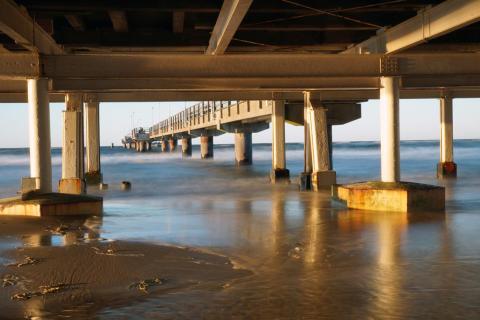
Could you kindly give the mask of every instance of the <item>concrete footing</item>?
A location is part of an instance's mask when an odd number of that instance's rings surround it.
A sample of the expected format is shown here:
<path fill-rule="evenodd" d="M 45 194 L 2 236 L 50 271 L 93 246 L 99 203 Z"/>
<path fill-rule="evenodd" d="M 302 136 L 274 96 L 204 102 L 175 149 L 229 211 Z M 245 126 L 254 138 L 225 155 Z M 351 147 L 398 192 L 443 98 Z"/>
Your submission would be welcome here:
<path fill-rule="evenodd" d="M 299 187 L 301 191 L 311 190 L 312 189 L 312 185 L 311 180 L 312 177 L 310 172 L 303 172 L 300 174 L 299 181 Z"/>
<path fill-rule="evenodd" d="M 9 198 L 0 200 L 0 215 L 37 216 L 35 217 L 69 215 L 102 215 L 103 211 L 103 198 L 84 195 L 76 195 L 56 193 L 50 193 L 40 194 L 36 192 L 31 192 L 17 197 Z"/>
<path fill-rule="evenodd" d="M 331 170 L 328 171 L 314 172 L 311 175 L 311 184 L 312 190 L 317 191 L 317 190 L 326 189 L 330 189 L 332 185 L 336 185 L 336 172 Z"/>
<path fill-rule="evenodd" d="M 235 162 L 236 166 L 243 166 L 252 164 L 252 132 L 240 132 L 235 134 Z"/>
<path fill-rule="evenodd" d="M 345 185 L 337 185 L 332 187 L 332 197 L 337 200 L 344 202 L 348 208 L 367 210 L 384 211 L 409 212 L 421 210 L 424 211 L 441 211 L 445 209 L 445 190 L 443 187 L 407 182 L 387 182 L 371 181 Z"/>
<path fill-rule="evenodd" d="M 172 138 L 168 140 L 169 148 L 170 152 L 174 152 L 176 150 L 177 144 L 177 140 Z"/>
<path fill-rule="evenodd" d="M 87 185 L 95 185 L 103 182 L 103 176 L 101 172 L 86 172 L 85 175 L 85 181 Z"/>
<path fill-rule="evenodd" d="M 67 194 L 75 194 L 79 195 L 81 194 L 85 194 L 86 190 L 86 185 L 85 180 L 78 178 L 66 178 L 60 180 L 59 183 L 58 189 L 60 193 Z"/>
<path fill-rule="evenodd" d="M 160 143 L 161 149 L 162 152 L 166 152 L 168 148 L 167 142 L 166 140 L 162 140 Z"/>
<path fill-rule="evenodd" d="M 182 138 L 181 142 L 182 146 L 182 156 L 185 157 L 191 157 L 192 155 L 192 139 L 190 138 Z"/>
<path fill-rule="evenodd" d="M 213 136 L 202 136 L 201 135 L 200 140 L 201 158 L 204 159 L 213 158 Z"/>
<path fill-rule="evenodd" d="M 272 169 L 270 173 L 270 179 L 272 183 L 289 183 L 290 181 L 290 174 L 288 169 Z"/>
<path fill-rule="evenodd" d="M 457 167 L 456 163 L 452 162 L 441 162 L 437 164 L 437 177 L 441 179 L 448 178 L 456 178 L 457 176 Z"/>

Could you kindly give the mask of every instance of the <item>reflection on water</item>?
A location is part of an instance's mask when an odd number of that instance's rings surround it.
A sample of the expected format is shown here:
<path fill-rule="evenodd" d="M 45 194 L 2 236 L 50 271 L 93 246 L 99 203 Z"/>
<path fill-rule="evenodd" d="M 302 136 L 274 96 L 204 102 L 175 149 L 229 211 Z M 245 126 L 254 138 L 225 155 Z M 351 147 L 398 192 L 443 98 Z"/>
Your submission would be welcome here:
<path fill-rule="evenodd" d="M 137 318 L 169 319 L 174 318 L 247 318 L 270 319 L 293 318 L 313 319 L 324 318 L 372 319 L 409 318 L 476 318 L 480 312 L 480 222 L 478 189 L 480 185 L 480 142 L 460 142 L 455 158 L 459 166 L 459 179 L 455 181 L 436 181 L 435 168 L 438 156 L 438 143 L 428 142 L 410 143 L 402 146 L 402 173 L 405 180 L 446 185 L 448 210 L 443 214 L 426 212 L 413 214 L 384 213 L 349 210 L 331 201 L 328 192 L 312 193 L 298 191 L 295 185 L 270 185 L 266 177 L 270 167 L 270 147 L 254 146 L 254 166 L 247 168 L 235 169 L 232 146 L 215 149 L 215 161 L 202 161 L 197 158 L 181 160 L 181 154 L 138 154 L 123 150 L 105 151 L 102 157 L 108 159 L 103 163 L 104 177 L 112 188 L 105 193 L 105 215 L 102 220 L 89 219 L 77 224 L 80 230 L 68 230 L 67 234 L 34 235 L 30 232 L 23 245 L 77 245 L 90 239 L 115 239 L 149 241 L 199 247 L 230 256 L 238 266 L 251 269 L 255 274 L 236 281 L 226 288 L 206 292 L 198 290 L 159 296 L 149 296 L 147 300 L 123 307 L 107 308 L 94 315 L 102 319 Z M 379 171 L 378 144 L 337 144 L 333 162 L 341 182 L 377 177 Z M 302 170 L 302 150 L 291 145 L 287 151 L 288 166 L 294 177 Z M 123 193 L 115 186 L 122 180 L 132 181 L 133 189 L 128 193 Z M 89 317 L 90 310 L 86 307 L 78 312 Z M 70 315 L 66 310 L 61 316 Z"/>
<path fill-rule="evenodd" d="M 53 225 L 50 225 L 37 233 L 29 234 L 22 236 L 22 244 L 27 247 L 50 246 L 65 246 L 88 242 L 91 241 L 106 240 L 100 237 L 100 231 L 102 224 L 102 217 L 95 217 L 87 217 L 83 219 L 74 219 L 67 217 L 63 218 L 59 217 L 53 221 Z"/>

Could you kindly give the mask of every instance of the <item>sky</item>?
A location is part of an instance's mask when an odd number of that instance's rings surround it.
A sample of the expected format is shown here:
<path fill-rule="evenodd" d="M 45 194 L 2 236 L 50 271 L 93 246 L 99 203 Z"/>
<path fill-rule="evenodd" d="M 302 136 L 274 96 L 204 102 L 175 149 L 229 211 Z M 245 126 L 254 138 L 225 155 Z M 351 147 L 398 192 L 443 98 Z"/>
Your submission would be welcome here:
<path fill-rule="evenodd" d="M 147 127 L 176 113 L 193 104 L 193 102 L 151 102 L 149 103 L 101 103 L 100 110 L 101 144 L 106 145 L 114 144 L 119 145 L 123 136 L 128 133 L 132 125 L 132 119 L 136 126 L 143 126 Z M 438 140 L 440 131 L 439 122 L 439 99 L 406 99 L 400 101 L 400 132 L 402 140 Z M 28 147 L 28 104 L 0 104 L 1 115 L 0 120 L 0 148 Z M 347 124 L 333 127 L 333 141 L 379 141 L 380 130 L 379 121 L 379 100 L 371 100 L 362 104 L 362 118 Z M 480 139 L 480 99 L 454 99 L 454 139 Z M 60 147 L 62 136 L 61 118 L 64 104 L 60 103 L 50 103 L 52 147 Z M 286 142 L 303 142 L 303 127 L 286 124 Z M 271 143 L 271 129 L 253 135 L 253 143 Z M 216 143 L 233 143 L 233 134 L 225 134 L 214 138 Z M 194 139 L 193 143 L 198 145 L 198 139 Z"/>

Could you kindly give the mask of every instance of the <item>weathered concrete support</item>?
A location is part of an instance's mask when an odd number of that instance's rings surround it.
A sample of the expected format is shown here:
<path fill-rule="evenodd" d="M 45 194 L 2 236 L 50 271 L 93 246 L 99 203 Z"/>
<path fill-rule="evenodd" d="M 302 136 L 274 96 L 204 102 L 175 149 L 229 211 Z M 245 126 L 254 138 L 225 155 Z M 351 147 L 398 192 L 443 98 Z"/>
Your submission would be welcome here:
<path fill-rule="evenodd" d="M 453 156 L 453 105 L 451 96 L 443 96 L 440 100 L 440 124 L 441 128 L 440 143 L 440 161 L 437 166 L 437 178 L 453 178 L 457 176 L 457 166 L 454 161 Z"/>
<path fill-rule="evenodd" d="M 163 152 L 166 152 L 168 149 L 168 145 L 166 140 L 161 140 L 160 144 L 161 148 L 162 153 Z"/>
<path fill-rule="evenodd" d="M 304 169 L 300 176 L 300 190 L 311 190 L 311 175 L 312 171 L 311 156 L 311 148 L 310 135 L 308 115 L 309 115 L 310 96 L 310 92 L 304 92 Z"/>
<path fill-rule="evenodd" d="M 213 136 L 201 136 L 200 138 L 201 159 L 213 158 L 214 153 L 213 152 Z"/>
<path fill-rule="evenodd" d="M 381 139 L 381 182 L 398 182 L 400 178 L 399 135 L 399 89 L 400 77 L 381 77 L 380 102 Z"/>
<path fill-rule="evenodd" d="M 145 144 L 146 144 L 145 141 L 137 141 L 138 151 L 139 152 L 145 152 L 146 147 Z"/>
<path fill-rule="evenodd" d="M 80 194 L 85 193 L 84 168 L 84 152 L 83 129 L 83 96 L 79 93 L 68 93 L 65 97 L 66 109 L 63 113 L 63 130 L 62 153 L 62 177 L 59 184 L 59 192 L 63 193 Z"/>
<path fill-rule="evenodd" d="M 329 188 L 336 183 L 336 175 L 335 171 L 330 170 L 331 166 L 330 159 L 330 150 L 328 129 L 327 116 L 327 109 L 321 106 L 313 106 L 310 102 L 310 106 L 308 109 L 308 123 L 310 134 L 312 165 L 312 171 L 311 180 L 312 190 L 318 190 L 324 188 Z"/>
<path fill-rule="evenodd" d="M 239 132 L 235 133 L 235 160 L 236 166 L 251 165 L 252 163 L 252 132 L 244 131 L 246 132 Z"/>
<path fill-rule="evenodd" d="M 102 182 L 102 177 L 100 161 L 100 133 L 99 110 L 99 103 L 95 96 L 87 96 L 84 106 L 85 118 L 85 124 L 86 128 L 85 132 L 86 136 L 86 166 L 85 179 L 87 184 L 98 184 Z"/>
<path fill-rule="evenodd" d="M 184 137 L 181 139 L 182 149 L 182 156 L 185 157 L 191 157 L 192 155 L 192 138 L 190 137 Z"/>
<path fill-rule="evenodd" d="M 176 139 L 172 137 L 170 137 L 168 141 L 169 145 L 169 148 L 170 152 L 174 152 L 176 150 L 177 144 L 177 139 Z"/>
<path fill-rule="evenodd" d="M 151 141 L 147 141 L 146 143 L 145 141 L 145 147 L 147 152 L 150 151 L 151 151 Z"/>
<path fill-rule="evenodd" d="M 281 100 L 276 101 L 272 101 L 272 116 L 271 120 L 272 126 L 272 170 L 270 174 L 271 181 L 274 183 L 283 181 L 284 182 L 289 182 L 289 171 L 286 167 L 285 137 L 285 101 Z"/>
<path fill-rule="evenodd" d="M 42 78 L 38 79 L 27 79 L 29 111 L 29 137 L 30 159 L 30 178 L 35 180 L 35 187 L 33 187 L 43 193 L 52 192 L 52 187 L 51 151 L 50 126 L 49 98 L 48 96 L 48 79 Z"/>

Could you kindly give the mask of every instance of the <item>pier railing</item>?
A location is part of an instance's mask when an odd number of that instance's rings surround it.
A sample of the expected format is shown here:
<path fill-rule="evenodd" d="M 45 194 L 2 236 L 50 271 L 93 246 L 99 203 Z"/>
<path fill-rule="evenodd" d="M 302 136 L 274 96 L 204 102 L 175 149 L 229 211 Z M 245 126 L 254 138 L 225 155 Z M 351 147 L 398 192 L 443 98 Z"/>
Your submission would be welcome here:
<path fill-rule="evenodd" d="M 154 125 L 150 129 L 150 135 L 152 138 L 185 132 L 191 130 L 200 129 L 214 126 L 218 126 L 222 123 L 237 121 L 257 117 L 271 115 L 272 106 L 270 100 L 257 100 L 253 101 L 204 101 L 196 104 Z"/>

